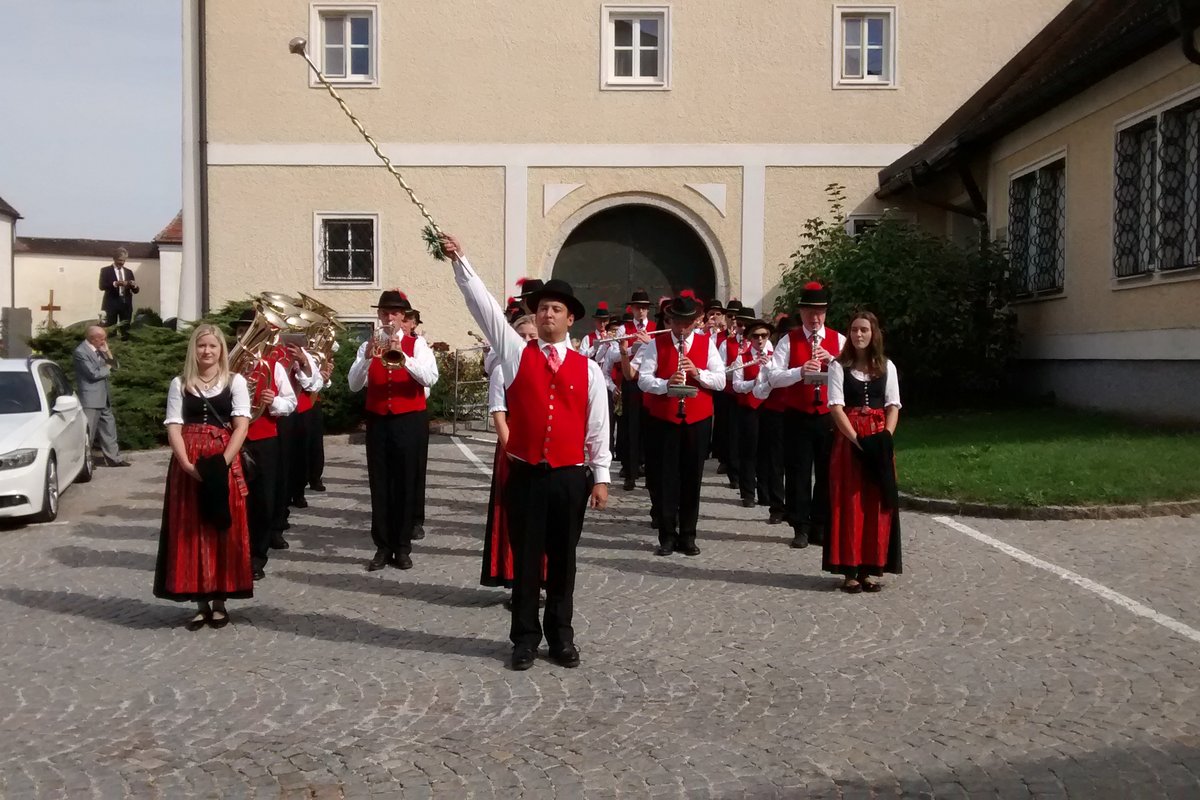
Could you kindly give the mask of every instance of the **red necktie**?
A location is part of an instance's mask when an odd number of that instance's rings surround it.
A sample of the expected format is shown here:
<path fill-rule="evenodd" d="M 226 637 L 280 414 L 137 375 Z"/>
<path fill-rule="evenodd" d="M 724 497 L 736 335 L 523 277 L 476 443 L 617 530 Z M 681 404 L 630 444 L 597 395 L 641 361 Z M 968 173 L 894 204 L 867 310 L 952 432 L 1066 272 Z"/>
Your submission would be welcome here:
<path fill-rule="evenodd" d="M 557 350 L 553 345 L 547 345 L 545 349 L 546 357 L 552 372 L 556 374 L 561 364 L 561 360 Z"/>

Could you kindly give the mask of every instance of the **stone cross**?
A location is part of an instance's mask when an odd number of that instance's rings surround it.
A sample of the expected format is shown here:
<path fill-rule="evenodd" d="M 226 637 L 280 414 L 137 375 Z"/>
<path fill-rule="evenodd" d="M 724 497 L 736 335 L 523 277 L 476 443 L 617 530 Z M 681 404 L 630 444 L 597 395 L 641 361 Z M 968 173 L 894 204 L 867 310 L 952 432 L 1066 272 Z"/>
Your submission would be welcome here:
<path fill-rule="evenodd" d="M 57 323 L 53 318 L 54 311 L 61 310 L 61 306 L 55 305 L 54 302 L 54 291 L 52 288 L 49 292 L 49 300 L 47 304 L 41 307 L 41 310 L 48 312 L 46 323 L 46 328 L 53 328 L 57 327 Z"/>

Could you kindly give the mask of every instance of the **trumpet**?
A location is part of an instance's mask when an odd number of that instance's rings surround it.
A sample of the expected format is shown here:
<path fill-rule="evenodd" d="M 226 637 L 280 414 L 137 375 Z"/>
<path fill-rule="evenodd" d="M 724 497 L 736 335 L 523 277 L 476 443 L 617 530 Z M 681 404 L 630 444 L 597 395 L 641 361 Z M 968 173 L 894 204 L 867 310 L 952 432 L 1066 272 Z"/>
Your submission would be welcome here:
<path fill-rule="evenodd" d="M 372 333 L 372 357 L 379 357 L 384 367 L 390 370 L 404 367 L 407 358 L 395 341 L 397 334 L 397 329 L 392 325 L 382 325 Z"/>

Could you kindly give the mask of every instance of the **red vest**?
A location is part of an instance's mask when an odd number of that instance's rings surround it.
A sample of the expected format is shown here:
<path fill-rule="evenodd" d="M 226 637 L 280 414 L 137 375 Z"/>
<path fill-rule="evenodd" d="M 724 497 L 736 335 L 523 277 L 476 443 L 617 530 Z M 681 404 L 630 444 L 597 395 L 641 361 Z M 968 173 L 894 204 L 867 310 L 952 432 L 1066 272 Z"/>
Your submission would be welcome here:
<path fill-rule="evenodd" d="M 313 403 L 311 394 L 301 389 L 296 373 L 285 348 L 282 355 L 283 362 L 287 367 L 287 373 L 289 377 L 289 381 L 297 398 L 297 405 L 295 411 L 296 414 L 304 413 L 312 409 Z"/>
<path fill-rule="evenodd" d="M 261 360 L 255 369 L 254 374 L 256 381 L 255 393 L 251 400 L 251 407 L 252 411 L 260 405 L 260 398 L 267 390 L 279 392 L 274 377 L 274 367 L 276 362 L 271 356 Z M 257 419 L 253 419 L 248 427 L 247 440 L 254 441 L 277 437 L 277 419 L 271 415 L 269 403 Z"/>
<path fill-rule="evenodd" d="M 398 415 L 426 409 L 425 387 L 418 383 L 404 367 L 393 369 L 386 368 L 380 358 L 374 357 L 370 362 L 368 370 L 367 393 L 365 408 L 368 413 L 379 415 Z M 401 349 L 407 358 L 413 358 L 416 338 L 411 336 L 404 336 L 401 341 Z"/>
<path fill-rule="evenodd" d="M 806 413 L 825 414 L 829 412 L 827 387 L 820 385 L 818 404 L 817 385 L 800 382 L 784 389 L 784 402 L 786 408 Z M 799 327 L 789 332 L 789 369 L 800 367 L 812 358 L 812 348 L 803 328 Z M 840 354 L 839 336 L 834 330 L 825 327 L 825 338 L 821 343 L 822 347 L 835 358 Z M 822 371 L 828 371 L 826 366 Z"/>
<path fill-rule="evenodd" d="M 625 335 L 637 333 L 636 322 L 625 322 Z M 651 332 L 657 330 L 657 325 L 653 320 L 649 319 L 645 322 L 645 332 Z"/>
<path fill-rule="evenodd" d="M 757 409 L 767 401 L 757 398 L 752 391 L 745 393 L 736 393 L 737 405 Z M 749 367 L 743 367 L 743 380 L 751 381 L 756 380 L 761 370 L 760 366 L 756 365 Z M 742 363 L 747 364 L 754 360 L 751 350 L 747 349 L 741 356 Z M 729 383 L 732 384 L 733 374 L 729 374 Z"/>
<path fill-rule="evenodd" d="M 509 434 L 505 452 L 530 464 L 548 463 L 553 469 L 585 463 L 585 441 L 587 429 L 588 382 L 589 360 L 569 348 L 556 374 L 551 370 L 547 359 L 535 340 L 527 344 L 523 352 L 516 377 L 506 392 Z"/>
<path fill-rule="evenodd" d="M 595 346 L 594 343 L 596 339 L 605 338 L 605 332 L 593 330 L 584 336 L 581 342 L 580 349 L 589 349 Z"/>
<path fill-rule="evenodd" d="M 676 424 L 684 423 L 691 424 L 711 418 L 714 409 L 711 391 L 700 385 L 693 376 L 688 376 L 687 384 L 700 388 L 695 397 L 685 399 L 685 420 L 678 419 L 679 398 L 663 395 L 644 393 L 648 412 L 656 418 Z M 672 334 L 656 337 L 654 344 L 657 354 L 656 377 L 669 380 L 678 369 L 679 357 Z M 698 367 L 707 368 L 710 340 L 707 334 L 695 333 L 687 357 Z"/>
<path fill-rule="evenodd" d="M 730 367 L 734 365 L 741 354 L 741 350 L 745 347 L 745 343 L 738 341 L 735 336 L 725 335 L 725 366 Z M 727 373 L 727 383 L 724 391 L 733 395 L 732 380 L 732 373 Z"/>

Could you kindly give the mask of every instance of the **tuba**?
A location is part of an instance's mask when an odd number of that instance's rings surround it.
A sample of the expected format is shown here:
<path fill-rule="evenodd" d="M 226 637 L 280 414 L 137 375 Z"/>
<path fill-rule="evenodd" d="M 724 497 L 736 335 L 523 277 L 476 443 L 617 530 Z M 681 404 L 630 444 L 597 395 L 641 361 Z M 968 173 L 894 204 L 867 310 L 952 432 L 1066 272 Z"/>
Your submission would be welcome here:
<path fill-rule="evenodd" d="M 382 325 L 372 333 L 372 357 L 379 357 L 385 368 L 390 370 L 404 367 L 406 358 L 404 353 L 394 342 L 397 335 L 397 329 L 392 325 Z"/>
<path fill-rule="evenodd" d="M 344 324 L 339 320 L 335 309 L 300 292 L 298 298 L 303 309 L 299 318 L 312 321 L 307 329 L 308 339 L 308 349 L 313 353 L 319 368 L 323 370 L 326 365 L 332 362 L 334 355 L 338 349 L 337 337 L 340 332 L 345 330 Z"/>
<path fill-rule="evenodd" d="M 264 375 L 262 371 L 266 363 L 266 356 L 278 343 L 280 333 L 290 328 L 285 317 L 256 298 L 254 304 L 256 315 L 249 327 L 230 352 L 229 361 L 231 371 L 241 374 L 246 380 L 249 394 L 252 399 L 258 395 L 258 382 L 266 377 L 269 385 L 269 375 Z M 252 419 L 257 419 L 266 409 L 265 403 L 252 406 Z"/>

